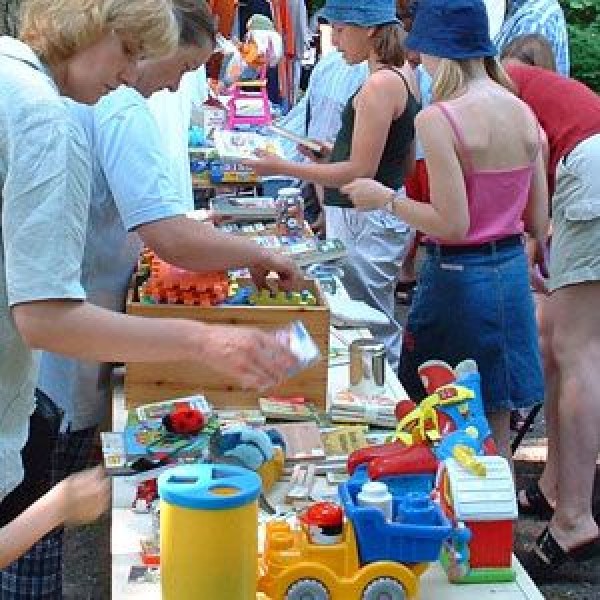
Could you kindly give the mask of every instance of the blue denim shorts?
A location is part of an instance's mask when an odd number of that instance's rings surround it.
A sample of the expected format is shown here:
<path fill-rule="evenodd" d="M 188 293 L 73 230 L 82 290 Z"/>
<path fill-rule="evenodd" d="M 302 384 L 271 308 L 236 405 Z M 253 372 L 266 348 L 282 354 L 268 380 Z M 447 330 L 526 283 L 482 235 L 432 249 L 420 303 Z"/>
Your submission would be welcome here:
<path fill-rule="evenodd" d="M 442 360 L 453 366 L 465 359 L 475 359 L 481 374 L 484 407 L 487 412 L 530 407 L 543 401 L 544 395 L 543 377 L 533 300 L 529 285 L 527 261 L 523 246 L 517 238 L 516 242 L 500 246 L 488 245 L 484 248 L 445 254 L 443 248 L 429 244 L 405 329 L 399 375 L 409 395 L 416 401 L 426 395 L 417 373 L 418 367 L 427 360 Z"/>

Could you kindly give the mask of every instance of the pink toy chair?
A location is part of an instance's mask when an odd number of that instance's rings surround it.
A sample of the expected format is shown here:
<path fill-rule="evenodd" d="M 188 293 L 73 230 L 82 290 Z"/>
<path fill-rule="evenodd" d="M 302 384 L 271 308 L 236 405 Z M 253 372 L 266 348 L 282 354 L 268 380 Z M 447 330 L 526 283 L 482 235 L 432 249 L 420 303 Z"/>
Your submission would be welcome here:
<path fill-rule="evenodd" d="M 240 125 L 249 125 L 253 126 L 270 125 L 272 122 L 267 87 L 267 66 L 272 49 L 270 42 L 265 64 L 261 67 L 258 80 L 238 81 L 233 84 L 232 96 L 228 103 L 227 128 L 231 130 Z M 261 108 L 261 114 L 257 114 L 252 116 L 245 116 L 238 113 L 238 102 L 255 101 Z"/>

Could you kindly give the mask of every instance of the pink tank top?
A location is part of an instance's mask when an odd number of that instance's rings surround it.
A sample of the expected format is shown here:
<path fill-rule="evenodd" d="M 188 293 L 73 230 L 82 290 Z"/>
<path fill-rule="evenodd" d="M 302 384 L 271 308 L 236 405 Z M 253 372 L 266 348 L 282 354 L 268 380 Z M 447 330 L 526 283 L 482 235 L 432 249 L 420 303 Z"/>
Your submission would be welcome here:
<path fill-rule="evenodd" d="M 524 232 L 524 225 L 522 217 L 528 198 L 535 161 L 540 145 L 532 162 L 525 166 L 504 170 L 479 170 L 474 168 L 471 154 L 464 142 L 464 138 L 458 125 L 448 106 L 442 103 L 436 103 L 450 124 L 454 133 L 463 165 L 470 219 L 470 226 L 466 238 L 458 242 L 449 242 L 445 240 L 430 238 L 434 242 L 441 245 L 478 245 Z"/>

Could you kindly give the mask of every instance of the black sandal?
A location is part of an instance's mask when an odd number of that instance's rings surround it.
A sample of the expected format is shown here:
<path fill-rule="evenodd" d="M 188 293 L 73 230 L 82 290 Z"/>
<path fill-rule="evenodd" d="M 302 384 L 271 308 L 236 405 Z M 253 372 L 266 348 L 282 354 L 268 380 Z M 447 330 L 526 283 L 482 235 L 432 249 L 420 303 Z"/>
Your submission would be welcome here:
<path fill-rule="evenodd" d="M 547 568 L 557 568 L 568 561 L 583 562 L 590 560 L 600 555 L 600 535 L 588 542 L 579 545 L 567 551 L 560 546 L 550 531 L 547 526 L 538 538 L 532 550 Z"/>
<path fill-rule="evenodd" d="M 520 558 L 522 565 L 536 583 L 547 583 L 555 581 L 563 581 L 568 572 L 559 568 L 569 562 L 583 562 L 591 559 L 600 556 L 600 536 L 590 541 L 580 545 L 568 551 L 563 550 L 547 527 L 546 527 L 531 550 Z"/>
<path fill-rule="evenodd" d="M 554 513 L 554 509 L 549 503 L 539 486 L 537 481 L 523 489 L 527 502 L 525 505 L 521 500 L 521 491 L 519 490 L 517 497 L 518 510 L 520 515 L 525 515 L 534 516 L 547 521 L 551 519 Z"/>

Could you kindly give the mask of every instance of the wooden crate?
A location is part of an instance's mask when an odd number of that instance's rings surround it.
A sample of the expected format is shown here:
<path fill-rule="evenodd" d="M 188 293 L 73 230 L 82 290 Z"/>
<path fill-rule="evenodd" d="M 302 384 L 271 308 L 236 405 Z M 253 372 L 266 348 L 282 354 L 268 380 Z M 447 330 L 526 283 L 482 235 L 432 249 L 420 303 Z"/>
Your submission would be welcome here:
<path fill-rule="evenodd" d="M 134 285 L 129 290 L 126 309 L 128 314 L 146 317 L 186 318 L 211 323 L 253 326 L 268 330 L 280 328 L 294 320 L 301 320 L 320 348 L 322 358 L 317 364 L 305 370 L 267 393 L 274 395 L 289 396 L 302 396 L 320 408 L 325 409 L 327 388 L 330 313 L 327 302 L 316 281 L 307 279 L 303 287 L 312 291 L 317 298 L 317 306 L 223 306 L 207 307 L 163 304 L 159 305 L 145 304 L 136 301 Z M 124 386 L 126 407 L 131 408 L 147 403 L 202 392 L 215 407 L 256 407 L 259 394 L 255 392 L 243 391 L 232 382 L 225 381 L 224 377 L 194 363 L 127 363 Z"/>

